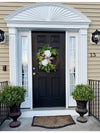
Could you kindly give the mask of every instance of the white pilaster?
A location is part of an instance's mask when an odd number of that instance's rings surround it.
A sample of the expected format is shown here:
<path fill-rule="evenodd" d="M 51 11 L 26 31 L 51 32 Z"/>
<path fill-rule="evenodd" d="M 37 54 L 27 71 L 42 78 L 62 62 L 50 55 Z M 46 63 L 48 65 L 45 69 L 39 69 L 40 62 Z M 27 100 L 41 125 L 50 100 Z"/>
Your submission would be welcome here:
<path fill-rule="evenodd" d="M 9 28 L 9 52 L 10 60 L 9 58 L 10 62 L 10 85 L 17 85 L 18 83 L 18 78 L 17 75 L 18 77 L 17 70 L 17 66 L 18 68 L 17 61 L 17 29 L 15 28 Z"/>
<path fill-rule="evenodd" d="M 79 58 L 80 56 L 79 61 L 79 80 L 78 80 L 80 84 L 87 84 L 87 29 L 80 29 L 79 34 Z"/>

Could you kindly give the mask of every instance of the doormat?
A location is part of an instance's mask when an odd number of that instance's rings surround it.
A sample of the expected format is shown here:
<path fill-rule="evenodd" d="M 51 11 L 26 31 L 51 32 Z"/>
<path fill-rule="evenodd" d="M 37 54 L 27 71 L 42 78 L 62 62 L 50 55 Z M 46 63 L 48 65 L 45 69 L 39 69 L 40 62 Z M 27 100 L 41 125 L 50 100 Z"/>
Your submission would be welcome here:
<path fill-rule="evenodd" d="M 59 128 L 67 126 L 74 124 L 75 124 L 75 123 L 71 116 L 69 115 L 66 115 L 62 116 L 39 116 L 33 117 L 32 127 L 33 126 L 41 127 L 53 129 L 55 128 Z"/>

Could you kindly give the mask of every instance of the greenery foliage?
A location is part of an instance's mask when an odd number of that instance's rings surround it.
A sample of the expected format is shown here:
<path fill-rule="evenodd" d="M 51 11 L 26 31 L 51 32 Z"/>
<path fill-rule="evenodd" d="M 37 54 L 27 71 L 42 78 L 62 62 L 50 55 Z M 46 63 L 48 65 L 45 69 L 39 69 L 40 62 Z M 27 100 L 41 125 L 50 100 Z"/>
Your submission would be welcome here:
<path fill-rule="evenodd" d="M 42 70 L 47 71 L 45 72 L 50 73 L 50 71 L 54 71 L 52 70 L 56 71 L 56 66 L 52 64 L 47 64 L 47 66 L 39 65 L 39 69 Z"/>
<path fill-rule="evenodd" d="M 54 57 L 58 55 L 58 51 L 57 53 L 56 49 L 53 48 L 48 46 L 49 45 L 44 45 L 39 51 L 37 54 L 37 61 L 40 62 L 44 60 L 43 57 L 41 60 L 41 57 L 44 53 L 46 50 L 50 50 L 51 54 L 51 57 Z M 49 72 L 54 70 L 55 72 L 56 70 L 56 65 L 52 64 L 48 63 L 50 64 L 47 64 L 47 66 L 45 66 L 41 64 L 39 64 L 39 69 L 42 70 L 46 71 L 47 73 L 51 73 Z"/>
<path fill-rule="evenodd" d="M 22 87 L 16 86 L 7 86 L 3 88 L 3 90 L 0 95 L 0 101 L 5 104 L 9 107 L 10 107 L 15 104 L 18 105 L 22 103 L 22 101 L 23 103 L 25 99 L 23 98 L 25 98 L 25 94 L 26 90 Z"/>
<path fill-rule="evenodd" d="M 76 100 L 87 101 L 91 101 L 95 98 L 94 95 L 93 90 L 89 85 L 85 85 L 81 84 L 82 85 L 76 85 L 76 86 L 73 92 L 72 93 L 73 98 Z"/>

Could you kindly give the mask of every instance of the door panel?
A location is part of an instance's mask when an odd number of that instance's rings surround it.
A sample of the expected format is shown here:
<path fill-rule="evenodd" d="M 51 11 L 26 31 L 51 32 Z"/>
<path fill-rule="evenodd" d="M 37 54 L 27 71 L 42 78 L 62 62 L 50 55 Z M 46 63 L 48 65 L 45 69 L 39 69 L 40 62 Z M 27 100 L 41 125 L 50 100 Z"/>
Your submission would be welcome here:
<path fill-rule="evenodd" d="M 35 75 L 33 75 L 33 107 L 56 107 L 65 106 L 65 33 L 63 32 L 32 32 L 32 46 L 33 58 L 32 60 L 33 64 L 33 68 L 34 66 L 35 70 L 33 70 L 33 74 L 35 71 Z M 52 47 L 56 49 L 59 53 L 60 62 L 58 66 L 56 68 L 56 72 L 53 71 L 49 74 L 43 71 L 39 70 L 38 65 L 38 63 L 36 59 L 36 55 L 39 50 L 42 46 L 46 45 L 47 44 Z"/>

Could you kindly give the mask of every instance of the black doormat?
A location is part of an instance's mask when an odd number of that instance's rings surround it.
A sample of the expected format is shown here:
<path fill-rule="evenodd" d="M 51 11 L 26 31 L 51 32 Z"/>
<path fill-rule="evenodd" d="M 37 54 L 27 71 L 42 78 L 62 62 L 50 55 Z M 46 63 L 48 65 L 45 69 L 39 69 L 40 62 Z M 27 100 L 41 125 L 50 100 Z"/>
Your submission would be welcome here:
<path fill-rule="evenodd" d="M 69 115 L 66 115 L 62 116 L 39 116 L 33 117 L 32 127 L 33 126 L 41 127 L 53 129 L 55 128 L 59 128 L 67 126 L 74 124 L 75 124 L 75 123 L 71 116 Z"/>

